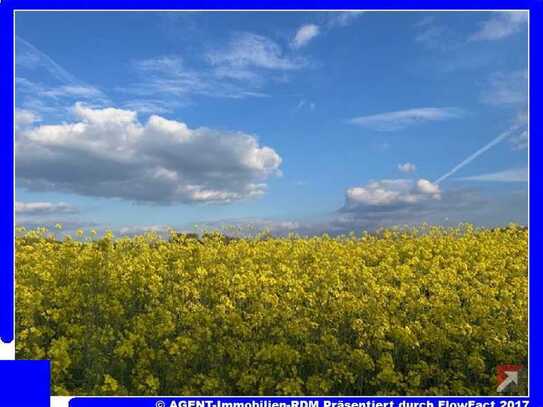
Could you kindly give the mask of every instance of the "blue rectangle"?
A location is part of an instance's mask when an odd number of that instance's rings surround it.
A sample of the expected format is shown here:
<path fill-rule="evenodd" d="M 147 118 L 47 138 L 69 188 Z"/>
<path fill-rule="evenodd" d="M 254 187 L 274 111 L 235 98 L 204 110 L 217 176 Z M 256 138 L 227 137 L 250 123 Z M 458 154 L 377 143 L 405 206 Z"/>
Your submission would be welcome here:
<path fill-rule="evenodd" d="M 21 360 L 19 361 L 0 361 L 0 407 L 50 407 L 50 361 L 39 361 Z"/>
<path fill-rule="evenodd" d="M 12 342 L 14 337 L 14 278 L 13 259 L 14 203 L 13 158 L 14 145 L 13 140 L 14 129 L 13 125 L 14 119 L 13 96 L 14 89 L 13 84 L 13 15 L 8 6 L 0 2 L 0 49 L 1 53 L 0 74 L 0 92 L 1 96 L 0 123 L 1 146 L 0 151 L 0 189 L 3 198 L 0 202 L 2 213 L 0 217 L 0 241 L 2 249 L 0 253 L 0 340 L 6 343 Z"/>

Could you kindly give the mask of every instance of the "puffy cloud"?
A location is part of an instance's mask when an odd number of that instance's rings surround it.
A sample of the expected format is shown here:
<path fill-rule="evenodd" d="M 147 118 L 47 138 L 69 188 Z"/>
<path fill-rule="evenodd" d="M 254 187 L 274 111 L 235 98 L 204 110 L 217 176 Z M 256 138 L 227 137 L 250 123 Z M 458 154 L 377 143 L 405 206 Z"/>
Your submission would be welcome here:
<path fill-rule="evenodd" d="M 437 190 L 433 187 L 427 188 L 431 183 L 408 181 L 403 185 L 399 181 L 401 193 L 393 194 L 379 204 L 368 204 L 364 202 L 355 202 L 347 195 L 345 205 L 334 215 L 320 224 L 313 224 L 311 230 L 326 231 L 333 234 L 347 233 L 353 231 L 371 231 L 384 227 L 393 227 L 405 225 L 416 225 L 424 223 L 440 225 L 456 225 L 463 222 L 469 222 L 481 225 L 497 225 L 506 224 L 511 221 L 524 223 L 526 216 L 525 206 L 519 206 L 519 200 L 525 201 L 527 194 L 522 194 L 512 203 L 506 202 L 510 194 L 505 193 L 504 199 L 496 201 L 495 197 L 484 196 L 480 190 L 466 189 L 456 189 L 440 190 L 438 194 L 431 194 Z M 386 185 L 385 191 L 390 191 L 393 187 Z"/>
<path fill-rule="evenodd" d="M 440 121 L 458 118 L 464 114 L 461 109 L 449 107 L 447 108 L 440 108 L 428 107 L 426 108 L 418 108 L 377 114 L 357 117 L 350 120 L 350 123 L 374 130 L 379 131 L 397 131 L 422 122 Z"/>
<path fill-rule="evenodd" d="M 292 41 L 292 48 L 298 48 L 302 47 L 306 45 L 315 37 L 319 34 L 319 27 L 314 24 L 307 24 L 300 27 L 296 33 Z"/>
<path fill-rule="evenodd" d="M 415 171 L 416 171 L 416 165 L 409 162 L 405 162 L 407 163 L 402 163 L 398 164 L 398 169 L 402 172 L 407 173 L 411 173 Z"/>
<path fill-rule="evenodd" d="M 419 179 L 416 183 L 416 191 L 419 192 L 424 195 L 428 195 L 432 197 L 434 199 L 440 199 L 440 189 L 438 185 L 433 183 L 432 182 L 425 179 Z"/>
<path fill-rule="evenodd" d="M 61 214 L 72 214 L 78 212 L 77 208 L 69 204 L 62 202 L 58 203 L 44 202 L 21 202 L 17 201 L 15 204 L 15 215 L 33 216 L 37 215 L 42 216 L 42 215 Z"/>
<path fill-rule="evenodd" d="M 39 126 L 29 130 L 18 132 L 16 139 L 16 173 L 21 185 L 32 190 L 55 190 L 100 197 L 113 197 L 142 202 L 161 203 L 227 202 L 260 196 L 266 189 L 265 181 L 268 177 L 278 174 L 281 158 L 272 148 L 260 145 L 254 136 L 238 132 L 227 133 L 206 128 L 191 129 L 184 123 L 152 115 L 145 124 L 139 122 L 136 112 L 114 108 L 94 109 L 77 103 L 73 109 L 78 122 Z"/>
<path fill-rule="evenodd" d="M 15 129 L 20 130 L 28 127 L 41 120 L 41 117 L 33 111 L 26 109 L 22 109 L 16 108 L 15 113 Z"/>
<path fill-rule="evenodd" d="M 410 205 L 431 199 L 441 199 L 441 192 L 438 186 L 427 180 L 421 179 L 415 182 L 408 179 L 394 179 L 392 180 L 386 180 L 374 181 L 364 186 L 354 187 L 348 189 L 346 193 L 346 209 L 351 209 L 361 207 L 368 207 L 402 205 Z"/>
<path fill-rule="evenodd" d="M 502 11 L 494 13 L 492 17 L 482 22 L 479 30 L 470 37 L 471 40 L 496 40 L 504 38 L 516 33 L 523 29 L 527 24 L 529 16 L 528 11 L 515 10 L 517 11 Z"/>

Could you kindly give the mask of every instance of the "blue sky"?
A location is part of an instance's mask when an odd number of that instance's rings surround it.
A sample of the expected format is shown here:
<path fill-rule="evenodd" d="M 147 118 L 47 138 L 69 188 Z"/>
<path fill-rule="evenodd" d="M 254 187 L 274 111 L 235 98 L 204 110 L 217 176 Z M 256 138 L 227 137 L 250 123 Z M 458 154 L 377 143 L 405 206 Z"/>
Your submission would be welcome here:
<path fill-rule="evenodd" d="M 188 230 L 195 224 L 211 228 L 227 224 L 262 227 L 278 233 L 340 233 L 400 224 L 432 223 L 450 225 L 466 221 L 485 226 L 527 222 L 527 127 L 528 83 L 527 14 L 523 12 L 162 12 L 17 12 L 16 21 L 16 223 L 26 226 L 64 224 L 67 229 L 82 227 L 130 232 L 171 227 Z"/>

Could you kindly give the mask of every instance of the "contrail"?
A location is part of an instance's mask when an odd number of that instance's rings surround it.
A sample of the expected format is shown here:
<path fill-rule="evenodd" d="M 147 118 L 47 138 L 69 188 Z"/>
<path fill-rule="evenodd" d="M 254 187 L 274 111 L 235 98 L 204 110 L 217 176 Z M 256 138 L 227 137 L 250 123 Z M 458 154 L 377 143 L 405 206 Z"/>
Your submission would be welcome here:
<path fill-rule="evenodd" d="M 455 173 L 463 167 L 491 148 L 502 141 L 504 139 L 511 135 L 511 133 L 518 127 L 514 127 L 501 134 L 493 140 L 469 156 L 446 173 L 438 179 L 434 181 L 434 184 L 438 184 Z"/>
<path fill-rule="evenodd" d="M 67 71 L 57 63 L 48 55 L 38 49 L 32 44 L 20 37 L 16 35 L 16 42 L 15 46 L 18 47 L 37 59 L 36 64 L 40 64 L 52 75 L 58 80 L 67 84 L 74 85 L 78 85 L 82 83 L 73 75 Z"/>

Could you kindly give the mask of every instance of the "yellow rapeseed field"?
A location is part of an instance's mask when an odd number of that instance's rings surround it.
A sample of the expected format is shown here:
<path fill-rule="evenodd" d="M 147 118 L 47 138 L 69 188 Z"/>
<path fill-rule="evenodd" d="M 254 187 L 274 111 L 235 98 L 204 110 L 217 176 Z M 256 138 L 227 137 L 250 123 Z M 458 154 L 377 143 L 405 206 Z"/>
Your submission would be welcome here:
<path fill-rule="evenodd" d="M 426 227 L 422 230 L 386 230 L 379 233 L 338 237 L 247 238 L 228 241 L 218 233 L 199 240 L 177 235 L 166 241 L 153 234 L 128 238 L 114 238 L 110 233 L 99 239 L 69 239 L 58 242 L 42 230 L 20 233 L 16 240 L 16 358 L 53 360 L 53 394 L 132 395 L 457 395 L 495 394 L 497 364 L 527 364 L 527 307 L 528 231 L 524 228 L 479 229 L 465 225 L 452 229 Z"/>

